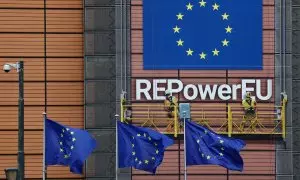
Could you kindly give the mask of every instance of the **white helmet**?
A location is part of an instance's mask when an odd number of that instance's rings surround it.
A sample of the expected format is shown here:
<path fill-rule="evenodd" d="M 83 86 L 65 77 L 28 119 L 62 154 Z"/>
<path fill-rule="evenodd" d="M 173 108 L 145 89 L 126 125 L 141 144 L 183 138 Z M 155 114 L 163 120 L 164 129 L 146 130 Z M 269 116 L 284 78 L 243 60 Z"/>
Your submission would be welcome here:
<path fill-rule="evenodd" d="M 165 93 L 165 95 L 171 95 L 171 91 L 170 90 L 166 90 Z"/>

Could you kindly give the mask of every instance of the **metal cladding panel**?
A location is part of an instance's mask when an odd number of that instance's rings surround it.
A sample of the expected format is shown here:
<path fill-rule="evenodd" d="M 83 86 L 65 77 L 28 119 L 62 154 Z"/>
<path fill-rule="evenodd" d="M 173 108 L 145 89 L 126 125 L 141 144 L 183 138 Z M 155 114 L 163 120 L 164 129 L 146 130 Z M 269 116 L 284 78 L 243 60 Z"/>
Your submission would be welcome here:
<path fill-rule="evenodd" d="M 261 79 L 261 94 L 266 96 L 267 88 L 267 79 L 272 79 L 272 97 L 267 101 L 258 101 L 258 107 L 262 114 L 270 109 L 274 108 L 275 94 L 275 4 L 275 0 L 263 0 L 263 70 L 229 70 L 204 70 L 143 70 L 143 0 L 132 0 L 131 3 L 131 87 L 131 99 L 133 106 L 133 123 L 138 124 L 142 124 L 144 120 L 138 120 L 144 117 L 141 113 L 147 111 L 141 107 L 136 107 L 139 105 L 162 105 L 163 101 L 147 101 L 144 95 L 140 100 L 136 100 L 136 79 L 144 79 L 149 80 L 152 85 L 153 79 L 179 79 L 184 85 L 189 84 L 199 85 L 212 84 L 240 84 L 242 79 Z M 240 180 L 248 180 L 252 179 L 263 180 L 275 180 L 275 143 L 271 140 L 246 140 L 247 146 L 241 153 L 244 159 L 244 170 L 242 173 L 230 171 L 227 172 L 226 169 L 218 166 L 200 166 L 188 167 L 188 179 Z M 183 156 L 183 142 L 173 145 L 165 154 L 165 158 L 161 166 L 158 168 L 156 177 L 142 171 L 133 170 L 133 180 L 145 179 L 149 180 L 168 179 L 184 179 Z M 181 102 L 187 102 L 191 103 L 192 113 L 199 111 L 203 108 L 208 110 L 208 117 L 213 125 L 220 125 L 226 117 L 226 101 L 222 101 L 217 98 L 213 100 L 208 99 L 202 100 L 198 96 L 194 101 L 187 101 L 183 96 L 183 91 L 177 96 Z M 153 109 L 153 115 L 150 111 L 150 116 L 154 118 L 156 124 L 161 131 L 166 130 L 167 121 L 160 120 L 167 117 L 163 114 L 155 114 L 156 111 L 163 109 Z M 243 112 L 240 106 L 242 93 L 239 89 L 237 92 L 237 99 L 229 103 L 235 111 Z M 233 115 L 234 121 L 240 120 L 239 115 Z M 153 87 L 149 91 L 152 98 Z M 166 84 L 160 84 L 159 87 L 166 87 Z M 158 95 L 164 95 L 162 90 Z M 271 117 L 264 116 L 266 119 Z M 177 148 L 180 146 L 181 151 Z"/>
<path fill-rule="evenodd" d="M 41 163 L 42 165 L 42 155 L 26 155 L 25 158 L 26 167 L 25 170 L 25 178 L 28 179 L 41 178 L 41 174 L 42 168 Z M 64 178 L 80 178 L 80 176 L 71 174 L 68 167 L 49 167 L 48 170 L 48 178 L 56 178 L 58 177 L 63 179 Z M 0 161 L 2 162 L 0 165 L 0 169 L 4 169 L 10 167 L 16 167 L 17 163 L 17 156 L 15 155 L 4 155 L 6 156 L 1 155 L 0 157 Z M 4 178 L 4 170 L 0 175 L 1 178 Z"/>
<path fill-rule="evenodd" d="M 47 30 L 47 32 L 65 32 L 72 33 L 70 32 L 78 33 L 82 33 L 83 31 L 83 23 L 82 25 L 83 15 L 82 10 L 47 10 L 46 14 L 47 22 L 46 26 Z M 57 6 L 63 9 L 63 5 L 59 5 L 58 3 L 61 2 L 67 3 L 66 2 L 62 1 L 58 1 L 57 0 L 57 5 L 50 5 L 53 6 Z M 76 1 L 72 1 L 72 6 L 74 2 L 76 3 Z M 71 3 L 68 3 L 69 6 Z"/>
<path fill-rule="evenodd" d="M 24 96 L 25 106 L 24 110 L 25 138 L 25 173 L 27 179 L 42 178 L 42 159 L 43 117 L 42 113 L 47 110 L 47 114 L 49 118 L 69 126 L 77 128 L 83 128 L 83 117 L 84 115 L 83 102 L 83 19 L 82 0 L 46 0 L 0 0 L 0 64 L 9 63 L 16 63 L 21 57 L 24 62 Z M 0 72 L 0 166 L 0 179 L 5 177 L 3 169 L 10 167 L 17 167 L 18 117 L 18 74 L 14 69 L 9 73 Z M 48 167 L 47 178 L 64 179 L 64 178 L 79 179 L 83 177 L 80 175 L 74 175 L 69 172 L 69 167 Z"/>
<path fill-rule="evenodd" d="M 0 12 L 0 31 L 7 32 L 43 32 L 44 30 L 44 14 L 43 10 L 39 10 L 21 9 L 1 9 Z M 2 3 L 1 1 L 0 3 L 0 7 L 1 7 Z M 19 15 L 22 14 L 22 16 Z"/>

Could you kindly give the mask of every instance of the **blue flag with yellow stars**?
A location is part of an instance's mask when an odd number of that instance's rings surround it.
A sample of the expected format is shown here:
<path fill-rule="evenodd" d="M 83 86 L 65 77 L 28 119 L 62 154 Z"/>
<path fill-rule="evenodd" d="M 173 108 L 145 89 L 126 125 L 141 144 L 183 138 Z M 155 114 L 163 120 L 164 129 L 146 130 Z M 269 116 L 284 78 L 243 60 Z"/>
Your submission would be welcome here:
<path fill-rule="evenodd" d="M 242 140 L 230 138 L 229 137 L 221 136 L 212 131 L 205 128 L 195 123 L 190 121 L 186 121 L 185 125 L 186 147 L 186 156 L 187 166 L 192 165 L 199 165 L 210 164 L 219 165 L 231 170 L 242 171 L 243 169 L 243 160 L 240 155 L 240 151 L 246 144 Z"/>
<path fill-rule="evenodd" d="M 204 0 L 190 1 L 192 0 L 143 0 L 143 37 L 144 69 L 148 70 L 163 69 L 184 69 L 188 70 L 193 69 L 220 70 L 259 70 L 263 68 L 262 57 L 262 43 L 263 21 L 262 9 L 263 5 L 262 0 L 222 0 L 218 1 Z"/>
<path fill-rule="evenodd" d="M 58 165 L 69 166 L 71 172 L 79 174 L 83 174 L 83 168 L 84 162 L 96 147 L 96 140 L 86 131 L 79 129 L 69 127 L 58 123 L 49 119 L 45 119 L 45 165 Z"/>
<path fill-rule="evenodd" d="M 173 139 L 172 139 L 167 136 L 153 130 L 146 128 L 133 126 L 133 125 L 123 123 L 118 121 L 117 125 L 118 131 L 118 154 L 119 168 L 132 167 L 136 169 L 143 170 L 155 174 L 157 167 L 162 163 L 164 156 L 164 152 L 166 148 L 174 143 Z"/>

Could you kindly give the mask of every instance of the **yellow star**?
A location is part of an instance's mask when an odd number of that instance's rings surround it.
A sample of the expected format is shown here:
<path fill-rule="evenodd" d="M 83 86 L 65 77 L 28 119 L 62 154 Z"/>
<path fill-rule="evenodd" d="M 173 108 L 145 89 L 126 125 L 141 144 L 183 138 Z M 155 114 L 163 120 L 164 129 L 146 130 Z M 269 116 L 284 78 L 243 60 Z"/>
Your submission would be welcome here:
<path fill-rule="evenodd" d="M 156 150 L 156 154 L 160 153 L 158 152 L 160 151 Z"/>
<path fill-rule="evenodd" d="M 63 149 L 60 149 L 60 152 L 63 152 Z"/>
<path fill-rule="evenodd" d="M 208 156 L 207 155 L 207 159 L 210 159 L 212 157 Z"/>
<path fill-rule="evenodd" d="M 213 7 L 213 10 L 218 10 L 219 9 L 219 5 L 215 3 L 212 7 Z"/>
<path fill-rule="evenodd" d="M 132 144 L 132 148 L 133 147 L 136 145 Z"/>
<path fill-rule="evenodd" d="M 224 20 L 228 20 L 229 15 L 226 13 L 225 13 L 222 15 L 223 19 Z"/>
<path fill-rule="evenodd" d="M 135 159 L 136 163 L 138 160 L 137 156 Z"/>
<path fill-rule="evenodd" d="M 205 7 L 206 3 L 206 2 L 202 0 L 198 3 L 200 3 L 200 7 Z"/>
<path fill-rule="evenodd" d="M 155 157 L 152 157 L 152 160 L 155 160 Z"/>
<path fill-rule="evenodd" d="M 177 16 L 177 20 L 183 20 L 184 15 L 180 13 L 177 15 L 175 16 Z"/>
<path fill-rule="evenodd" d="M 233 28 L 232 29 L 229 25 L 226 29 L 225 27 L 226 33 L 231 33 L 231 32 Z"/>
<path fill-rule="evenodd" d="M 147 160 L 145 160 L 145 164 L 148 164 L 149 161 Z"/>
<path fill-rule="evenodd" d="M 69 133 L 72 135 L 75 133 L 73 132 Z"/>
<path fill-rule="evenodd" d="M 175 29 L 174 27 L 173 29 L 175 34 L 176 32 L 179 33 L 179 32 L 181 28 L 180 28 L 176 25 Z"/>
<path fill-rule="evenodd" d="M 60 145 L 62 145 L 62 142 L 59 142 Z"/>
<path fill-rule="evenodd" d="M 138 134 L 136 135 L 139 137 L 142 135 Z"/>
<path fill-rule="evenodd" d="M 71 150 L 75 148 L 74 147 L 72 144 L 71 149 Z"/>
<path fill-rule="evenodd" d="M 213 56 L 218 56 L 219 55 L 219 51 L 215 48 L 213 52 L 212 50 L 213 54 Z"/>
<path fill-rule="evenodd" d="M 68 155 L 64 155 L 64 158 L 68 158 L 69 156 Z"/>
<path fill-rule="evenodd" d="M 218 154 L 221 156 L 223 156 L 223 154 L 221 153 Z"/>
<path fill-rule="evenodd" d="M 132 152 L 133 157 L 136 153 L 134 152 Z"/>
<path fill-rule="evenodd" d="M 200 57 L 200 59 L 206 59 L 206 55 L 203 51 L 200 55 L 199 53 Z"/>
<path fill-rule="evenodd" d="M 199 145 L 200 140 L 198 138 L 197 142 Z"/>
<path fill-rule="evenodd" d="M 73 143 L 75 140 L 76 142 L 76 138 L 72 138 Z"/>
<path fill-rule="evenodd" d="M 186 4 L 187 10 L 192 10 L 193 6 L 190 2 L 187 6 Z"/>
<path fill-rule="evenodd" d="M 222 140 L 220 140 L 221 145 L 224 141 Z"/>
<path fill-rule="evenodd" d="M 180 38 L 178 41 L 176 41 L 178 45 L 179 46 L 183 46 L 184 40 L 183 42 Z"/>
<path fill-rule="evenodd" d="M 188 56 L 192 56 L 193 51 L 189 48 L 187 52 L 186 50 Z"/>
<path fill-rule="evenodd" d="M 229 42 L 230 41 L 227 41 L 226 39 L 222 41 L 223 45 L 224 46 L 228 46 Z"/>

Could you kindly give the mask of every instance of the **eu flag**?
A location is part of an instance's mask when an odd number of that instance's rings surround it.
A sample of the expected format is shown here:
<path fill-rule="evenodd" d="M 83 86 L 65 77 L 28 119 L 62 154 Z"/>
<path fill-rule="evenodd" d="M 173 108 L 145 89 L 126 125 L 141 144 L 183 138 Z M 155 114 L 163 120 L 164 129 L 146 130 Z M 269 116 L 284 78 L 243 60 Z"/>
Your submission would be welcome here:
<path fill-rule="evenodd" d="M 96 147 L 96 142 L 90 134 L 86 131 L 74 128 L 69 127 L 58 123 L 49 119 L 45 119 L 45 165 L 59 165 L 70 166 L 70 171 L 74 173 L 83 174 L 83 168 L 84 162 Z"/>
<path fill-rule="evenodd" d="M 162 163 L 164 156 L 164 152 L 166 148 L 174 143 L 172 139 L 167 136 L 153 130 L 146 128 L 133 126 L 133 125 L 123 123 L 118 120 L 117 126 L 118 124 L 118 154 L 119 168 L 132 167 L 136 169 L 143 170 L 155 174 L 157 167 Z"/>
<path fill-rule="evenodd" d="M 186 124 L 185 130 L 186 142 L 186 157 L 187 165 L 194 165 L 213 164 L 222 166 L 228 169 L 232 170 L 243 171 L 243 160 L 240 155 L 240 151 L 245 145 L 244 141 L 223 136 L 221 136 L 193 122 L 186 121 L 185 126 Z"/>
<path fill-rule="evenodd" d="M 246 70 L 253 69 L 258 70 L 262 69 L 262 8 L 262 0 L 223 0 L 219 1 L 201 0 L 196 1 L 178 0 L 143 0 L 143 22 L 144 54 L 144 69 L 199 69 L 220 70 L 224 69 L 233 70 Z"/>

